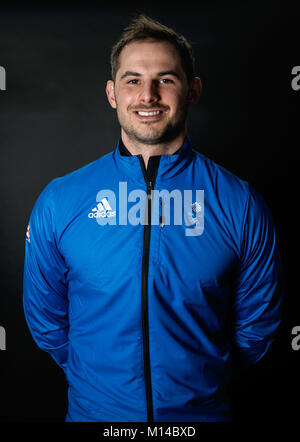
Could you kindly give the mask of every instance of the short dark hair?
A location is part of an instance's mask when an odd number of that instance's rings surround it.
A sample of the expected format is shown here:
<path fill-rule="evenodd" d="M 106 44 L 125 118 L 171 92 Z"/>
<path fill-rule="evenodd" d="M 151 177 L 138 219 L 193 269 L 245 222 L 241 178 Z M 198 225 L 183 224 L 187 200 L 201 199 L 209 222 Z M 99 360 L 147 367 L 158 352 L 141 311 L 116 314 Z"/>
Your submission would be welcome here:
<path fill-rule="evenodd" d="M 182 35 L 179 34 L 172 29 L 142 14 L 136 18 L 124 29 L 120 39 L 112 48 L 110 61 L 111 63 L 111 71 L 112 79 L 115 81 L 117 71 L 119 68 L 119 57 L 122 50 L 126 45 L 134 41 L 150 38 L 160 41 L 168 41 L 174 45 L 180 55 L 183 69 L 186 75 L 188 83 L 194 76 L 195 66 L 195 62 L 193 50 L 191 43 Z"/>

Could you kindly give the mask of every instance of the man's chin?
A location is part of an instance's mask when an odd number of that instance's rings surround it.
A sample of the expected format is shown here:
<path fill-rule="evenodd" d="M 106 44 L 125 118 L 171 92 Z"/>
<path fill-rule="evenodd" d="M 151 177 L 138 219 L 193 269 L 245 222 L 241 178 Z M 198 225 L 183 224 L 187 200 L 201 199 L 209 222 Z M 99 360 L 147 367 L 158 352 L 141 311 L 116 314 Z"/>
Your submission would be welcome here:
<path fill-rule="evenodd" d="M 134 142 L 146 145 L 156 145 L 172 141 L 180 135 L 185 128 L 185 120 L 183 120 L 174 125 L 169 124 L 159 128 L 154 124 L 148 125 L 143 125 L 144 127 L 137 128 L 121 126 L 129 139 L 130 139 Z"/>
<path fill-rule="evenodd" d="M 136 142 L 141 143 L 147 145 L 155 145 L 163 142 L 163 141 L 165 137 L 165 133 L 147 134 L 135 133 L 130 135 L 129 135 L 131 139 L 135 140 Z"/>
<path fill-rule="evenodd" d="M 174 139 L 178 137 L 184 128 L 185 127 L 178 126 L 176 127 L 170 127 L 166 130 L 163 132 L 158 133 L 149 135 L 135 134 L 135 139 L 140 143 L 147 145 L 157 145 L 159 144 L 173 141 Z"/>

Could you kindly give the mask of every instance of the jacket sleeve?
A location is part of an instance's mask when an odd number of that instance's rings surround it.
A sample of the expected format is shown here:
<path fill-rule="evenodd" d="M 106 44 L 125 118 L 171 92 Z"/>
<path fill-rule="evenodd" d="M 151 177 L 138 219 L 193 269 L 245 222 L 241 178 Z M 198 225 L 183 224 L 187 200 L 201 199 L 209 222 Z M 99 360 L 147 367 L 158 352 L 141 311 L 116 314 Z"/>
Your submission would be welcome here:
<path fill-rule="evenodd" d="M 23 285 L 23 305 L 26 320 L 33 338 L 38 346 L 49 353 L 60 367 L 65 371 L 68 352 L 68 305 L 66 277 L 67 273 L 67 267 L 58 249 L 57 244 L 55 218 L 55 188 L 53 179 L 42 192 L 36 202 L 31 214 L 26 234 Z"/>
<path fill-rule="evenodd" d="M 281 321 L 282 301 L 282 275 L 281 264 L 274 222 L 267 206 L 262 197 L 250 186 L 247 206 L 244 213 L 240 264 L 236 281 L 234 297 L 234 336 L 235 342 L 248 361 L 257 362 L 267 351 L 275 336 Z"/>

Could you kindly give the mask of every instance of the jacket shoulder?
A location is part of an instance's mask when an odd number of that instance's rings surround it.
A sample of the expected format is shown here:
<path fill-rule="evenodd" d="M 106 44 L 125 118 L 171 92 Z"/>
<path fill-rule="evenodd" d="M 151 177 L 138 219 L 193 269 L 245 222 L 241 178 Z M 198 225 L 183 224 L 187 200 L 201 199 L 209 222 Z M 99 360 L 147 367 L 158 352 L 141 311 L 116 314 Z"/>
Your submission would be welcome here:
<path fill-rule="evenodd" d="M 66 210 L 71 209 L 72 205 L 80 204 L 81 200 L 84 200 L 86 192 L 97 183 L 99 182 L 99 177 L 102 177 L 109 173 L 113 152 L 111 152 L 73 171 L 61 176 L 53 178 L 43 189 L 39 195 L 34 205 L 33 214 L 37 209 L 42 210 L 48 208 L 53 212 L 57 206 L 59 212 L 66 208 Z"/>
<path fill-rule="evenodd" d="M 99 177 L 99 174 L 104 175 L 110 166 L 112 159 L 113 152 L 110 152 L 97 159 L 77 169 L 62 176 L 54 178 L 52 181 L 56 186 L 65 190 L 72 189 L 73 187 L 82 186 L 83 182 L 86 185 L 93 181 L 97 177 Z"/>
<path fill-rule="evenodd" d="M 242 194 L 247 197 L 249 193 L 250 188 L 250 184 L 245 180 L 241 178 L 213 160 L 202 154 L 196 151 L 195 152 L 197 160 L 200 164 L 200 168 L 204 169 L 204 174 L 216 191 L 219 192 L 225 196 L 226 193 L 233 194 Z"/>

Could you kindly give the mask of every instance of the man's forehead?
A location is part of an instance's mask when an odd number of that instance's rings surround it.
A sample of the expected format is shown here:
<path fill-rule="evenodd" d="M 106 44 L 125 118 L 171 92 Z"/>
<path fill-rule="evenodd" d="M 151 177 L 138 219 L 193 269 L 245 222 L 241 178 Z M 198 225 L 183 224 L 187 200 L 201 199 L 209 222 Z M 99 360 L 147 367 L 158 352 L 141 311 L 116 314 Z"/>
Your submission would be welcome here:
<path fill-rule="evenodd" d="M 120 73 L 128 70 L 142 73 L 151 71 L 152 73 L 164 71 L 178 71 L 178 73 L 182 70 L 180 57 L 175 47 L 171 43 L 166 41 L 146 40 L 141 40 L 137 41 L 134 41 L 125 46 L 121 52 L 119 59 L 119 67 Z"/>

